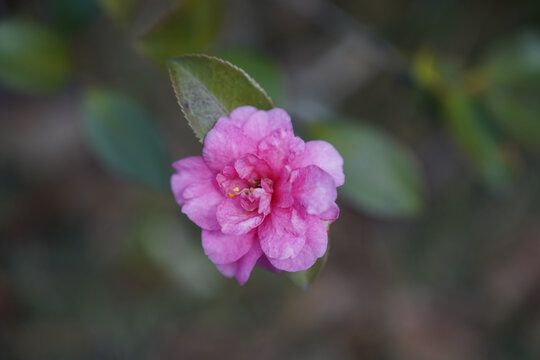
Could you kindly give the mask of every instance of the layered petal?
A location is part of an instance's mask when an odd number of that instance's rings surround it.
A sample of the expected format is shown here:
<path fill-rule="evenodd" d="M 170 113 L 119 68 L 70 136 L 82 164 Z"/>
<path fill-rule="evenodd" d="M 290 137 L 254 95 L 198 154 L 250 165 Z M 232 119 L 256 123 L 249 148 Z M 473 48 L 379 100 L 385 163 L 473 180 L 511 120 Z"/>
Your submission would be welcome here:
<path fill-rule="evenodd" d="M 220 229 L 216 216 L 217 205 L 222 202 L 224 198 L 217 188 L 214 178 L 214 174 L 210 171 L 202 157 L 189 157 L 173 163 L 173 168 L 178 172 L 171 177 L 171 187 L 177 201 L 182 207 L 182 211 L 191 220 L 203 229 L 214 230 Z"/>
<path fill-rule="evenodd" d="M 266 255 L 271 258 L 283 259 L 296 256 L 300 251 L 304 245 L 305 241 L 306 224 L 300 217 L 297 211 L 293 208 L 284 209 L 280 208 L 273 208 L 272 212 L 260 226 L 258 230 L 258 234 L 260 241 L 261 248 Z"/>
<path fill-rule="evenodd" d="M 243 123 L 242 128 L 245 134 L 257 142 L 258 142 L 276 129 L 281 129 L 289 131 L 293 130 L 290 117 L 283 109 L 276 108 L 269 111 L 257 111 L 251 114 L 247 120 Z"/>
<path fill-rule="evenodd" d="M 287 162 L 290 153 L 289 150 L 289 145 L 294 137 L 293 132 L 289 130 L 277 129 L 260 141 L 258 145 L 258 156 L 264 160 L 274 170 L 280 170 Z"/>
<path fill-rule="evenodd" d="M 273 197 L 273 205 L 277 207 L 284 208 L 288 208 L 292 206 L 294 201 L 292 194 L 292 185 L 290 181 L 291 170 L 289 166 L 284 166 L 280 172 L 280 174 L 277 179 L 276 183 L 274 187 L 275 189 Z"/>
<path fill-rule="evenodd" d="M 240 197 L 225 199 L 217 208 L 216 216 L 222 232 L 226 234 L 237 235 L 241 235 L 247 233 L 261 224 L 265 217 L 264 214 L 260 214 L 256 211 L 248 211 L 242 206 Z"/>
<path fill-rule="evenodd" d="M 229 197 L 233 195 L 242 189 L 246 188 L 250 186 L 249 182 L 240 178 L 232 166 L 226 166 L 221 173 L 216 175 L 216 182 L 219 188 L 225 197 Z"/>
<path fill-rule="evenodd" d="M 235 277 L 239 283 L 241 285 L 245 284 L 249 278 L 252 271 L 258 260 L 262 256 L 262 251 L 260 247 L 256 241 L 255 241 L 249 251 L 243 256 L 238 260 L 232 263 L 226 264 L 217 264 L 216 266 L 220 272 L 224 275 L 228 277 Z"/>
<path fill-rule="evenodd" d="M 192 156 L 180 160 L 173 163 L 172 166 L 177 172 L 171 176 L 171 185 L 172 191 L 178 204 L 182 206 L 185 202 L 185 199 L 183 195 L 184 190 L 189 186 L 203 183 L 204 185 L 209 181 L 211 181 L 214 176 L 212 172 L 208 167 L 202 156 Z"/>
<path fill-rule="evenodd" d="M 328 210 L 334 203 L 337 197 L 336 186 L 332 177 L 316 165 L 311 165 L 306 167 L 295 170 L 291 174 L 290 181 L 292 184 L 292 195 L 297 203 L 299 203 L 305 209 L 308 214 L 314 215 L 318 215 Z"/>
<path fill-rule="evenodd" d="M 223 201 L 223 197 L 219 192 L 212 190 L 204 193 L 199 197 L 191 199 L 182 206 L 182 213 L 188 216 L 188 218 L 203 229 L 212 230 L 217 230 L 221 228 L 217 220 L 216 214 L 218 205 Z"/>
<path fill-rule="evenodd" d="M 280 270 L 292 272 L 300 271 L 310 268 L 316 261 L 316 260 L 324 255 L 326 251 L 328 242 L 327 233 L 324 224 L 317 216 L 309 215 L 306 220 L 307 227 L 305 244 L 297 255 L 293 257 L 284 259 L 280 259 L 268 257 L 268 261 L 276 268 Z"/>
<path fill-rule="evenodd" d="M 235 262 L 243 256 L 249 251 L 253 244 L 255 237 L 254 233 L 242 235 L 229 235 L 225 234 L 220 231 L 214 231 L 202 230 L 202 244 L 205 254 L 216 264 L 225 264 Z"/>
<path fill-rule="evenodd" d="M 235 123 L 227 118 L 220 118 L 217 122 L 213 129 L 209 131 L 204 140 L 203 156 L 209 168 L 217 172 L 221 171 L 225 166 L 233 164 L 235 160 L 248 153 L 256 153 L 257 145 L 251 138 L 247 137 Z"/>
<path fill-rule="evenodd" d="M 334 180 L 336 186 L 341 186 L 344 182 L 343 163 L 343 159 L 336 149 L 330 144 L 324 141 L 317 140 L 305 143 L 305 148 L 303 154 L 297 157 L 292 164 L 293 168 L 300 168 L 312 165 L 316 165 L 326 172 L 331 175 Z"/>
<path fill-rule="evenodd" d="M 193 157 L 181 160 L 173 164 L 176 172 L 171 178 L 171 186 L 176 200 L 182 207 L 182 211 L 193 221 L 202 228 L 202 243 L 205 253 L 226 277 L 236 277 L 240 284 L 246 283 L 255 265 L 274 272 L 304 270 L 312 266 L 325 252 L 327 247 L 327 227 L 339 216 L 339 209 L 335 202 L 337 195 L 336 187 L 344 183 L 343 160 L 333 146 L 323 141 L 313 141 L 306 143 L 294 135 L 289 115 L 282 109 L 260 111 L 250 106 L 243 106 L 232 111 L 230 115 L 219 119 L 213 129 L 206 135 L 202 157 Z"/>
<path fill-rule="evenodd" d="M 279 128 L 292 131 L 293 129 L 290 116 L 284 109 L 279 108 L 275 108 L 268 111 L 269 125 L 269 132 Z"/>
<path fill-rule="evenodd" d="M 253 154 L 248 154 L 235 161 L 234 167 L 239 177 L 243 179 L 250 180 L 260 179 L 268 177 L 272 172 L 268 164 L 264 160 Z"/>

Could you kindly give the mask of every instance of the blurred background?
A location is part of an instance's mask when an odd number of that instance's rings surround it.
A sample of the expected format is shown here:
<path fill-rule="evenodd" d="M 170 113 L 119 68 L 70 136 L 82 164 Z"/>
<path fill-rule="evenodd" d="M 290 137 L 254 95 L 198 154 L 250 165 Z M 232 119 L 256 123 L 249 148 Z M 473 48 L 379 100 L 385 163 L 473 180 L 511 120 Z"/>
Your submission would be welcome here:
<path fill-rule="evenodd" d="M 456 360 L 540 359 L 540 1 L 381 0 L 377 1 L 317 0 L 0 0 L 0 359 L 373 359 Z M 200 153 L 201 148 L 176 103 L 165 65 L 167 57 L 193 52 L 225 57 L 251 74 L 268 92 L 276 104 L 291 112 L 296 132 L 305 137 L 331 140 L 345 158 L 346 183 L 339 191 L 340 218 L 332 225 L 327 265 L 306 292 L 287 276 L 255 270 L 245 287 L 221 276 L 202 252 L 199 229 L 181 213 L 168 187 L 171 161 Z"/>

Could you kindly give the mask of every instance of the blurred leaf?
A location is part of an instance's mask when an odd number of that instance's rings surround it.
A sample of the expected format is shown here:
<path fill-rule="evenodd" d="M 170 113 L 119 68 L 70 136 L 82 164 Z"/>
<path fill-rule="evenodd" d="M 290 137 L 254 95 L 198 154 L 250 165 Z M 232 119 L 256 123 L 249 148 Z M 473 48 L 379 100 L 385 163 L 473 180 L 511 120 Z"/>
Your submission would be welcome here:
<path fill-rule="evenodd" d="M 58 89 L 67 81 L 71 68 L 71 62 L 67 47 L 63 40 L 48 29 L 37 24 L 21 19 L 7 19 L 0 22 L 0 82 L 15 89 L 25 91 L 49 91 Z"/>
<path fill-rule="evenodd" d="M 271 100 L 262 88 L 248 75 L 244 71 L 233 65 L 220 59 L 203 55 L 185 55 L 168 60 L 169 71 L 178 102 L 185 116 L 201 143 L 207 132 L 212 128 L 219 117 L 226 116 L 237 107 L 245 105 L 251 105 L 259 109 L 269 109 L 273 107 Z"/>
<path fill-rule="evenodd" d="M 454 86 L 461 81 L 462 71 L 458 65 L 452 62 L 439 60 L 434 53 L 426 49 L 424 49 L 416 53 L 413 58 L 410 71 L 413 78 L 418 85 L 423 89 L 428 91 L 434 95 L 438 95 L 449 87 Z"/>
<path fill-rule="evenodd" d="M 169 160 L 165 150 L 164 141 L 150 115 L 133 100 L 119 93 L 108 90 L 93 90 L 86 93 L 84 99 L 84 110 L 83 119 L 88 139 L 96 154 L 100 160 L 112 169 L 156 188 L 164 189 L 168 187 L 169 170 Z"/>
<path fill-rule="evenodd" d="M 228 51 L 224 53 L 220 53 L 220 57 L 241 68 L 253 77 L 266 91 L 276 105 L 283 103 L 284 97 L 283 75 L 278 66 L 273 59 L 258 52 L 247 50 L 238 50 L 234 51 Z"/>
<path fill-rule="evenodd" d="M 536 152 L 540 152 L 540 89 L 537 84 L 530 86 L 517 86 L 513 88 L 498 89 L 492 88 L 486 93 L 486 104 L 489 110 L 494 114 L 494 118 L 500 126 L 512 136 Z"/>
<path fill-rule="evenodd" d="M 143 221 L 139 221 L 136 229 L 137 233 L 135 237 L 151 260 L 157 264 L 179 285 L 189 291 L 192 296 L 205 297 L 212 295 L 219 284 L 223 279 L 213 264 L 204 254 L 200 245 L 195 245 L 194 242 L 200 244 L 200 235 L 193 235 L 177 218 L 166 212 L 160 211 L 153 209 Z"/>
<path fill-rule="evenodd" d="M 488 85 L 485 94 L 486 107 L 491 111 L 498 125 L 510 135 L 535 151 L 540 152 L 540 35 L 533 33 L 524 33 L 519 36 L 508 39 L 495 46 L 485 62 L 486 80 Z"/>
<path fill-rule="evenodd" d="M 311 130 L 314 137 L 326 140 L 333 144 L 344 158 L 345 183 L 342 188 L 343 199 L 347 200 L 360 209 L 380 216 L 404 216 L 417 214 L 422 206 L 420 174 L 415 159 L 408 150 L 401 146 L 381 131 L 367 124 L 359 122 L 330 122 L 324 124 L 314 125 Z"/>
<path fill-rule="evenodd" d="M 140 2 L 140 0 L 99 0 L 102 7 L 107 14 L 111 18 L 120 25 L 125 25 L 132 17 L 136 9 Z"/>
<path fill-rule="evenodd" d="M 324 267 L 327 261 L 328 255 L 330 250 L 330 246 L 329 244 L 327 250 L 323 257 L 319 258 L 312 267 L 309 268 L 309 269 L 297 272 L 289 273 L 289 276 L 294 283 L 303 290 L 307 290 L 315 280 L 318 276 Z"/>
<path fill-rule="evenodd" d="M 439 87 L 443 80 L 439 71 L 435 56 L 432 52 L 426 50 L 422 50 L 414 55 L 411 68 L 411 72 L 413 77 L 418 84 L 422 87 L 426 89 L 436 90 Z"/>
<path fill-rule="evenodd" d="M 67 36 L 71 36 L 75 35 L 87 25 L 99 12 L 99 8 L 97 5 L 96 0 L 79 0 L 75 1 L 71 0 L 53 0 L 52 5 L 54 12 L 54 18 L 55 28 L 57 29 L 63 34 Z"/>
<path fill-rule="evenodd" d="M 417 83 L 435 98 L 440 105 L 442 115 L 449 131 L 459 146 L 469 159 L 471 164 L 483 177 L 488 184 L 495 188 L 501 188 L 509 184 L 509 175 L 507 165 L 504 160 L 503 153 L 496 140 L 491 133 L 489 127 L 484 122 L 483 114 L 480 112 L 470 94 L 483 90 L 485 80 L 481 73 L 476 71 L 470 71 L 465 74 L 462 68 L 456 64 L 449 61 L 437 60 L 433 54 L 428 52 L 419 52 L 415 58 L 413 65 L 413 75 Z"/>
<path fill-rule="evenodd" d="M 500 147 L 490 133 L 488 128 L 481 122 L 481 115 L 472 99 L 463 91 L 457 88 L 450 89 L 442 96 L 441 101 L 444 115 L 447 121 L 448 126 L 452 134 L 462 149 L 468 156 L 473 165 L 478 169 L 488 183 L 495 187 L 503 187 L 509 183 L 509 175 L 507 165 L 504 160 L 503 154 Z"/>
<path fill-rule="evenodd" d="M 524 32 L 508 38 L 505 38 L 494 45 L 485 58 L 483 65 L 485 71 L 491 84 L 512 84 L 518 81 L 530 81 L 532 77 L 536 78 L 540 77 L 540 34 L 532 32 Z"/>
<path fill-rule="evenodd" d="M 163 62 L 171 57 L 187 53 L 200 52 L 206 49 L 215 39 L 219 31 L 222 13 L 222 0 L 184 0 L 180 7 L 170 12 L 140 38 L 138 46 L 141 51 L 161 62 Z"/>

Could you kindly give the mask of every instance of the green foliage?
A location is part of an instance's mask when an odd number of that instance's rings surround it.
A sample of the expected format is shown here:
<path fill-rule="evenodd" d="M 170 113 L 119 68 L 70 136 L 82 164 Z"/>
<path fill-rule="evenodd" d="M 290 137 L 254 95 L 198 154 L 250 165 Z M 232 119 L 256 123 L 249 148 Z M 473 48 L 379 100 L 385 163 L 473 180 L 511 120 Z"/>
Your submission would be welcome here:
<path fill-rule="evenodd" d="M 484 177 L 489 184 L 496 188 L 501 188 L 508 184 L 509 180 L 509 175 L 508 168 L 501 149 L 493 136 L 482 120 L 481 115 L 474 101 L 464 92 L 458 88 L 454 88 L 445 92 L 441 100 L 441 104 L 448 128 L 461 148 L 468 156 L 471 162 L 479 171 Z"/>
<path fill-rule="evenodd" d="M 196 235 L 190 232 L 183 222 L 179 221 L 177 215 L 151 206 L 137 224 L 132 237 L 143 253 L 150 261 L 158 266 L 176 283 L 195 297 L 207 297 L 214 294 L 219 283 L 224 280 L 219 274 L 212 262 L 207 258 L 201 250 L 200 241 L 200 234 Z"/>
<path fill-rule="evenodd" d="M 63 40 L 50 30 L 42 26 L 23 19 L 7 19 L 0 22 L 0 81 L 7 86 L 20 91 L 41 92 L 57 90 L 67 81 L 71 70 L 71 61 L 67 46 Z"/>
<path fill-rule="evenodd" d="M 493 188 L 501 189 L 510 182 L 508 166 L 504 158 L 502 149 L 498 141 L 489 127 L 484 115 L 480 109 L 479 104 L 474 95 L 485 86 L 484 79 L 482 75 L 472 71 L 466 72 L 461 68 L 451 62 L 439 61 L 431 52 L 421 51 L 416 55 L 412 69 L 412 73 L 417 83 L 425 90 L 435 98 L 439 106 L 441 117 L 457 145 L 467 157 L 472 168 L 476 170 L 483 178 L 486 183 Z"/>
<path fill-rule="evenodd" d="M 405 216 L 417 214 L 422 209 L 421 180 L 416 161 L 409 151 L 379 130 L 367 124 L 359 122 L 330 122 L 324 124 L 314 125 L 311 130 L 314 137 L 325 139 L 333 144 L 344 158 L 345 183 L 341 189 L 344 199 L 349 201 L 358 208 L 373 214 L 383 216 Z"/>
<path fill-rule="evenodd" d="M 533 32 L 523 32 L 501 40 L 492 47 L 485 58 L 483 66 L 487 76 L 487 79 L 490 85 L 506 84 L 510 84 L 521 81 L 529 81 L 540 78 L 540 34 Z"/>
<path fill-rule="evenodd" d="M 533 33 L 524 33 L 503 41 L 495 46 L 485 61 L 485 73 L 487 85 L 484 98 L 487 108 L 491 111 L 497 124 L 512 137 L 536 152 L 540 152 L 540 35 Z"/>
<path fill-rule="evenodd" d="M 212 128 L 219 117 L 226 116 L 234 109 L 243 105 L 251 105 L 259 109 L 269 109 L 273 107 L 271 100 L 262 88 L 248 75 L 244 71 L 233 65 L 218 58 L 201 55 L 188 55 L 170 59 L 168 63 L 171 80 L 180 106 L 185 116 L 196 135 L 202 142 L 207 132 Z"/>
<path fill-rule="evenodd" d="M 221 0 L 185 0 L 180 7 L 169 13 L 147 32 L 141 37 L 138 46 L 141 51 L 161 62 L 163 62 L 171 57 L 187 53 L 199 52 L 205 49 L 213 42 L 217 35 L 220 27 L 222 13 L 222 4 Z"/>
<path fill-rule="evenodd" d="M 266 91 L 276 105 L 282 104 L 284 100 L 284 93 L 283 76 L 277 64 L 270 58 L 258 52 L 249 50 L 238 50 L 234 51 L 229 51 L 220 54 L 220 57 L 241 68 L 253 77 Z"/>
<path fill-rule="evenodd" d="M 165 148 L 164 142 L 151 116 L 133 100 L 117 92 L 102 89 L 86 92 L 84 99 L 84 115 L 83 119 L 87 137 L 95 153 L 102 162 L 113 170 L 154 187 L 164 189 L 168 187 L 169 161 Z"/>
<path fill-rule="evenodd" d="M 104 11 L 111 18 L 116 22 L 121 25 L 125 25 L 132 17 L 136 9 L 140 2 L 140 0 L 99 0 L 100 3 Z"/>

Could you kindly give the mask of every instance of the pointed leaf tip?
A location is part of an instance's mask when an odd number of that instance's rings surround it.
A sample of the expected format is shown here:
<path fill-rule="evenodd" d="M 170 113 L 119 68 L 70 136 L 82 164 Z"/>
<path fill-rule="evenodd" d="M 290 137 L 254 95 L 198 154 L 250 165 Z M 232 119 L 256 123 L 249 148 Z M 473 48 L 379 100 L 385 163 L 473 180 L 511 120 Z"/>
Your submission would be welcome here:
<path fill-rule="evenodd" d="M 205 136 L 219 118 L 228 115 L 231 111 L 240 106 L 250 105 L 262 110 L 267 110 L 273 107 L 272 101 L 261 86 L 243 70 L 224 60 L 214 57 L 197 54 L 192 54 L 168 59 L 167 64 L 172 84 L 179 104 L 185 117 L 198 139 L 202 142 Z"/>

